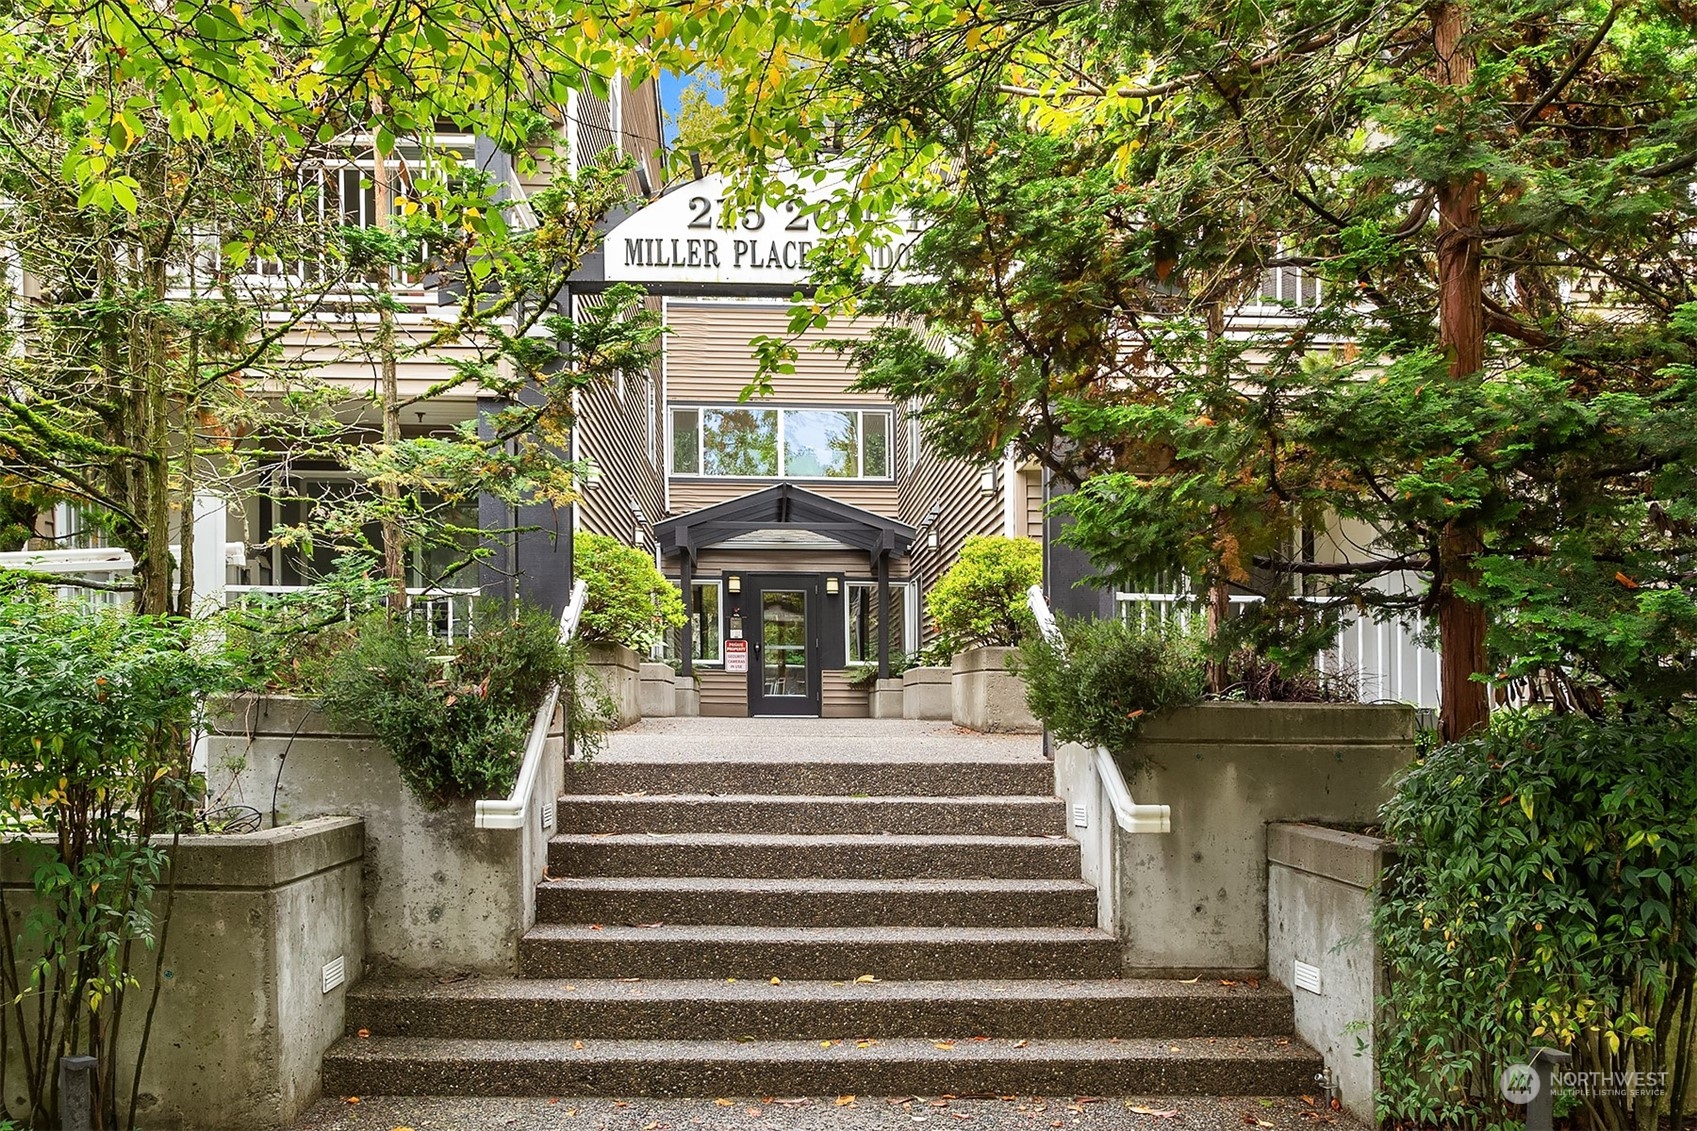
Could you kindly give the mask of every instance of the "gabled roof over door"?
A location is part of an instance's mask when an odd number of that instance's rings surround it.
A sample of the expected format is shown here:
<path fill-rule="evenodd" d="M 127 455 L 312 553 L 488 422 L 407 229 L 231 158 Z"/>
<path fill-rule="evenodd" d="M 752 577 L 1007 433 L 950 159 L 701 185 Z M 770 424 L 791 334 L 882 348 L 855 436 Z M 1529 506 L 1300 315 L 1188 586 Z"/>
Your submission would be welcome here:
<path fill-rule="evenodd" d="M 867 553 L 874 566 L 881 557 L 908 554 L 915 532 L 913 527 L 787 482 L 751 494 L 658 522 L 653 528 L 659 547 L 667 557 L 683 554 L 693 561 L 701 550 L 739 537 L 764 531 L 805 530 Z"/>

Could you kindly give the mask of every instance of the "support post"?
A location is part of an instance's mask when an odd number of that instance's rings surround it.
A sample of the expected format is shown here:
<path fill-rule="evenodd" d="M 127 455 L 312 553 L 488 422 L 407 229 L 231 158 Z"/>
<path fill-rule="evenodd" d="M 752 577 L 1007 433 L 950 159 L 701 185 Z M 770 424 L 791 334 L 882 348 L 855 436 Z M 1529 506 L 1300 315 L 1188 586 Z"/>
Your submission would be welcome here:
<path fill-rule="evenodd" d="M 1554 1094 L 1552 1070 L 1556 1064 L 1571 1061 L 1571 1055 L 1558 1049 L 1542 1047 L 1537 1049 L 1531 1059 L 1531 1066 L 1536 1076 L 1538 1086 L 1526 1109 L 1526 1126 L 1529 1131 L 1553 1131 L 1553 1104 Z"/>
<path fill-rule="evenodd" d="M 693 564 L 691 555 L 686 551 L 680 555 L 680 585 L 686 613 L 686 618 L 681 633 L 681 675 L 693 677 L 694 622 L 693 589 Z"/>
<path fill-rule="evenodd" d="M 878 617 L 879 621 L 878 644 L 878 675 L 880 679 L 887 679 L 890 675 L 889 654 L 890 616 L 889 553 L 885 551 L 879 555 L 877 572 L 878 590 Z"/>

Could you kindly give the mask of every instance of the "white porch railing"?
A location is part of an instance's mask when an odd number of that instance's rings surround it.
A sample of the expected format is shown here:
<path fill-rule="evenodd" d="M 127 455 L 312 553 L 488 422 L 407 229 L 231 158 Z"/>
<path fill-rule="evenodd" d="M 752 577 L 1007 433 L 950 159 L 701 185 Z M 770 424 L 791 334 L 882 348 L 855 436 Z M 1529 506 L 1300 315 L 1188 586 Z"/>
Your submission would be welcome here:
<path fill-rule="evenodd" d="M 1318 656 L 1317 669 L 1324 675 L 1354 674 L 1358 699 L 1363 702 L 1398 701 L 1421 707 L 1437 707 L 1439 659 L 1436 651 L 1418 642 L 1425 630 L 1425 619 L 1417 614 L 1382 622 L 1351 612 L 1345 614 L 1336 642 Z M 1116 601 L 1122 615 L 1144 626 L 1153 618 L 1175 621 L 1181 628 L 1189 628 L 1191 617 L 1202 615 L 1192 597 L 1169 593 L 1117 592 Z M 1230 602 L 1234 615 L 1263 599 L 1253 595 L 1231 595 Z"/>
<path fill-rule="evenodd" d="M 474 826 L 481 829 L 522 829 L 526 827 L 534 802 L 538 782 L 542 775 L 549 730 L 562 689 L 555 683 L 536 712 L 513 790 L 507 798 L 478 800 L 475 804 Z M 575 634 L 587 598 L 587 583 L 580 578 L 574 585 L 570 600 L 560 619 L 559 635 L 562 642 L 570 641 Z M 550 823 L 545 812 L 539 825 L 545 829 Z M 543 797 L 543 805 L 552 806 L 555 799 Z"/>
<path fill-rule="evenodd" d="M 408 616 L 423 617 L 432 635 L 447 642 L 457 641 L 472 630 L 472 608 L 480 593 L 476 588 L 408 587 Z M 230 585 L 225 588 L 225 603 L 228 608 L 262 608 L 268 598 L 286 598 L 306 591 L 301 587 L 270 585 Z M 349 619 L 376 608 L 377 601 L 361 606 L 348 602 L 343 614 Z"/>

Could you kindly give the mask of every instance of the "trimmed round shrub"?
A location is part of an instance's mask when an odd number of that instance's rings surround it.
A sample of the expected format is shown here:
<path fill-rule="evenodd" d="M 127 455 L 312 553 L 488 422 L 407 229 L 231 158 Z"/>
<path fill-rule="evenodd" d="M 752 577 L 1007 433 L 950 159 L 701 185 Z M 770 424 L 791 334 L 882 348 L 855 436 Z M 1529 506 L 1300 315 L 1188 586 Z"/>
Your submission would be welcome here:
<path fill-rule="evenodd" d="M 1027 603 L 1027 590 L 1042 579 L 1041 549 L 1032 539 L 995 536 L 976 536 L 967 538 L 959 558 L 933 586 L 927 598 L 927 608 L 942 639 L 955 651 L 982 646 L 1018 646 L 1035 628 Z"/>
<path fill-rule="evenodd" d="M 579 638 L 589 642 L 615 644 L 642 650 L 661 639 L 666 630 L 683 626 L 687 617 L 677 587 L 663 576 L 649 555 L 606 535 L 577 533 L 574 540 L 574 569 L 576 577 L 588 582 L 587 601 L 579 627 Z"/>

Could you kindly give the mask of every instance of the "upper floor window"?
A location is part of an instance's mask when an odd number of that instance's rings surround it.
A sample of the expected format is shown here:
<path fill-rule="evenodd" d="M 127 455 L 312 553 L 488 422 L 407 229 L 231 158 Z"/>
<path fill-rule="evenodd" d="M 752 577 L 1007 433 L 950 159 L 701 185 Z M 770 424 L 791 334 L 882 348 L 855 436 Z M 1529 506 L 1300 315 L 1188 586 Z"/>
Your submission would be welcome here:
<path fill-rule="evenodd" d="M 891 475 L 890 448 L 892 414 L 886 410 L 701 406 L 671 408 L 671 472 L 680 475 L 767 478 L 886 478 Z"/>
<path fill-rule="evenodd" d="M 1281 266 L 1266 269 L 1263 274 L 1258 296 L 1259 305 L 1273 306 L 1310 307 L 1318 306 L 1320 302 L 1320 284 L 1316 276 L 1297 267 Z"/>

